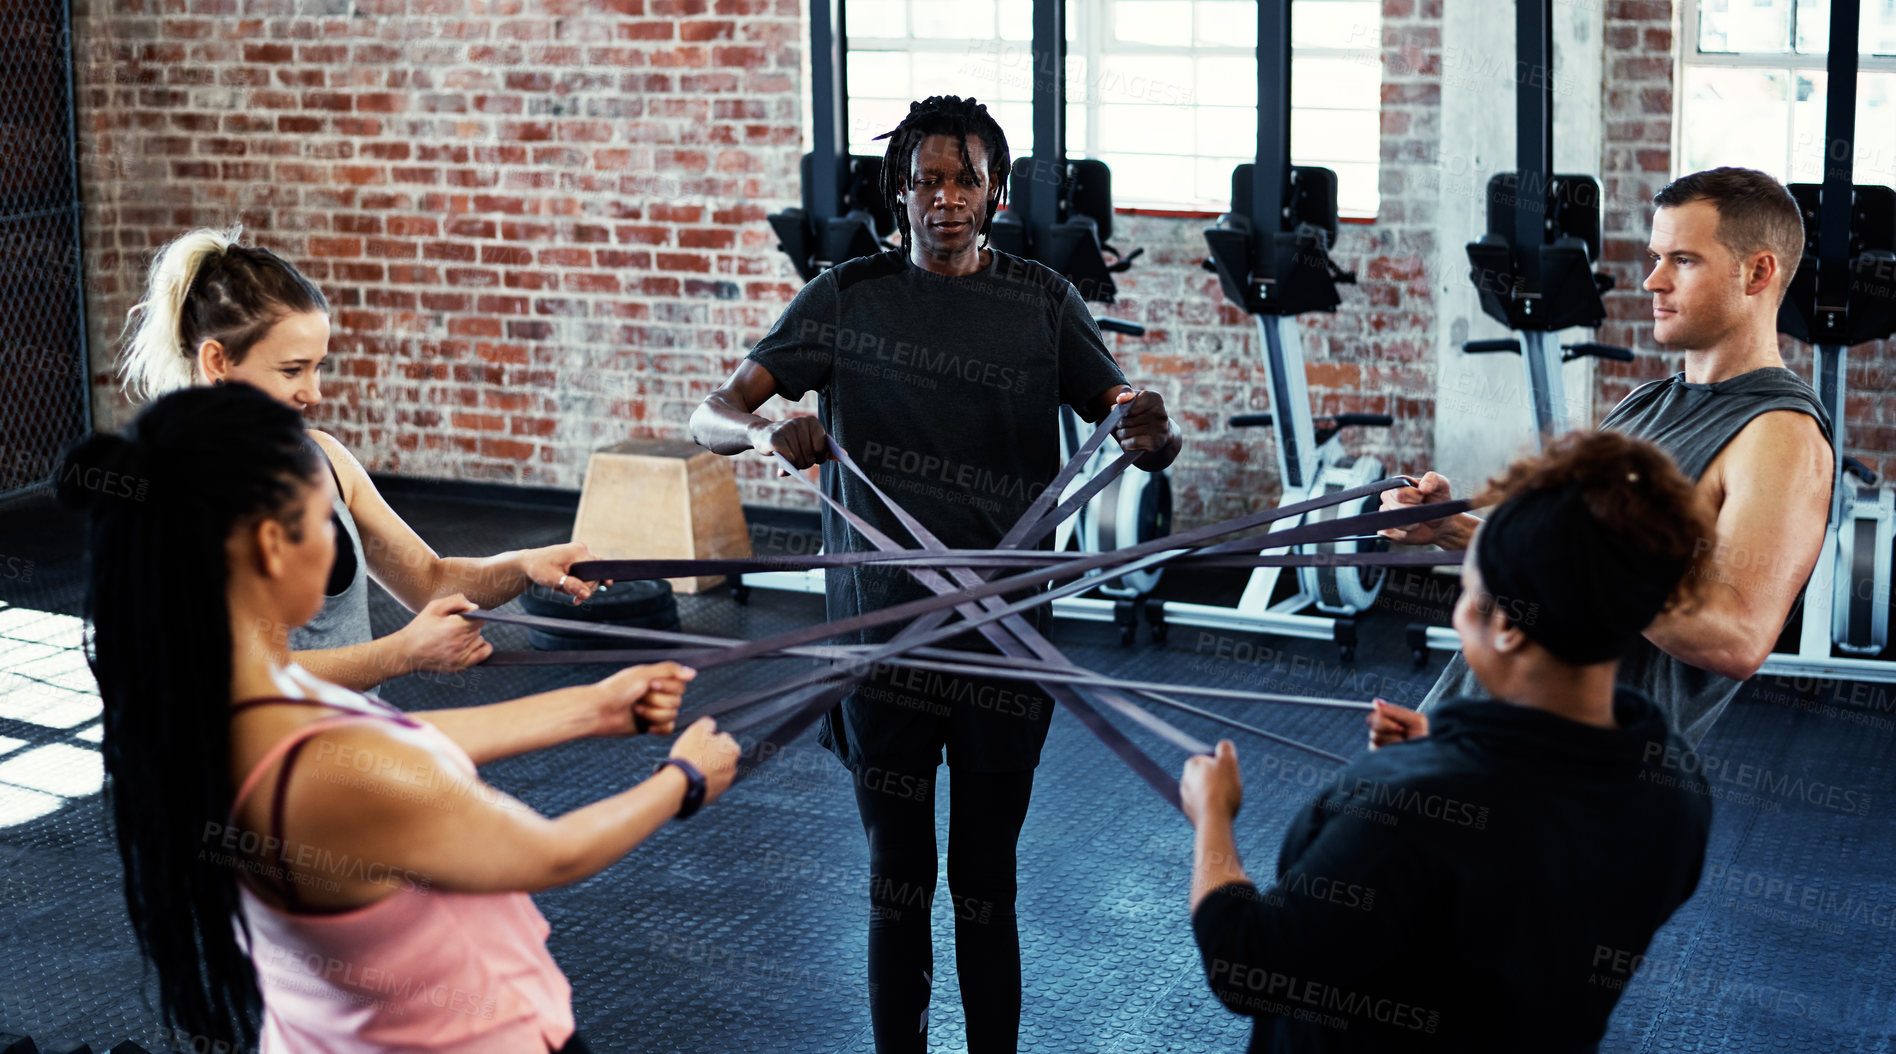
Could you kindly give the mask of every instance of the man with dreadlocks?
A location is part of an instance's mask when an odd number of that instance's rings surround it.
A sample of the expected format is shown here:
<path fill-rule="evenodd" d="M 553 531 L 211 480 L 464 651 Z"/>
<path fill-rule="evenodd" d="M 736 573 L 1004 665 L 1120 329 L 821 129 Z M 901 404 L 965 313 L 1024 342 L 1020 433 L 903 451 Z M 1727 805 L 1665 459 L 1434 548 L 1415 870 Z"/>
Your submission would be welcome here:
<path fill-rule="evenodd" d="M 1181 446 L 1159 394 L 1129 388 L 1076 289 L 1045 266 L 986 247 L 991 218 L 1003 202 L 1011 158 L 1001 128 L 976 100 L 945 96 L 918 101 L 892 133 L 882 172 L 883 191 L 899 221 L 902 249 L 842 262 L 812 280 L 726 383 L 707 396 L 690 423 L 694 440 L 721 454 L 780 452 L 799 468 L 820 464 L 824 491 L 893 537 L 908 535 L 868 489 L 828 460 L 829 442 L 840 445 L 878 485 L 952 548 L 991 548 L 1058 472 L 1058 408 L 1068 404 L 1091 422 L 1128 403 L 1114 437 L 1150 472 L 1171 464 Z M 933 781 L 944 752 L 951 770 L 948 876 L 956 923 L 956 962 L 973 1054 L 1015 1051 L 1021 1006 L 1020 960 L 1015 911 L 1016 846 L 1053 708 L 1046 694 L 994 681 L 894 673 L 872 679 L 824 717 L 818 737 L 850 768 L 870 850 L 871 892 L 868 962 L 871 1014 L 878 1052 L 924 1051 L 933 958 L 929 919 L 937 867 Z M 902 570 L 864 569 L 827 574 L 828 616 L 835 619 L 929 595 Z M 775 394 L 794 400 L 818 391 L 819 414 L 769 421 L 754 412 Z M 831 553 L 869 548 L 846 522 L 825 512 L 823 541 Z M 861 634 L 863 644 L 888 640 L 894 628 Z"/>

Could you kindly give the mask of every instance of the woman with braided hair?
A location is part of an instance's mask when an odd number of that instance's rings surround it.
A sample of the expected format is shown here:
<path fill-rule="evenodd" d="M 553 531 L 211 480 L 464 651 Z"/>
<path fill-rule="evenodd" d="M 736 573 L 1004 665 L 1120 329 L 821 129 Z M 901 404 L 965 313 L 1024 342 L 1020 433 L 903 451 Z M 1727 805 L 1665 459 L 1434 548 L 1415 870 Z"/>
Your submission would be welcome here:
<path fill-rule="evenodd" d="M 594 587 L 567 574 L 571 564 L 590 558 L 582 542 L 509 552 L 482 559 L 440 557 L 388 505 L 357 460 L 333 437 L 312 427 L 307 434 L 320 452 L 335 489 L 333 512 L 341 542 L 322 610 L 289 638 L 299 664 L 333 683 L 365 691 L 392 677 L 413 672 L 456 672 L 479 662 L 492 652 L 477 623 L 458 613 L 504 603 L 537 583 L 584 600 Z M 200 227 L 168 243 L 153 260 L 146 297 L 129 312 L 121 370 L 128 391 L 145 402 L 188 386 L 246 382 L 302 414 L 322 401 L 319 377 L 328 353 L 329 305 L 323 293 L 291 264 L 266 248 L 240 244 L 241 228 L 221 231 Z M 367 579 L 371 576 L 416 615 L 407 627 L 375 640 L 369 624 Z"/>
<path fill-rule="evenodd" d="M 881 186 L 901 231 L 901 249 L 842 262 L 812 279 L 727 382 L 707 397 L 690 421 L 693 439 L 719 453 L 781 454 L 798 468 L 821 464 L 825 492 L 893 538 L 909 535 L 869 489 L 829 460 L 832 443 L 846 451 L 876 483 L 950 548 L 993 548 L 1059 471 L 1058 414 L 1063 403 L 1091 422 L 1126 403 L 1115 437 L 1145 471 L 1163 469 L 1181 445 L 1158 393 L 1128 387 L 1078 292 L 1056 271 L 985 246 L 993 215 L 1003 202 L 1010 164 L 1006 138 L 983 104 L 942 95 L 915 102 L 889 139 Z M 872 1025 L 881 1054 L 926 1050 L 929 995 L 934 966 L 929 914 L 936 883 L 935 775 L 944 755 L 952 771 L 947 872 L 955 919 L 956 961 L 972 1054 L 1015 1051 L 1023 1001 L 1016 913 L 1016 847 L 1053 708 L 1045 693 L 997 682 L 951 677 L 912 678 L 886 672 L 870 679 L 826 715 L 818 735 L 851 772 L 870 851 L 869 981 Z M 858 569 L 827 574 L 827 614 L 834 620 L 929 595 L 902 570 Z M 772 395 L 794 400 L 819 392 L 819 414 L 771 421 L 755 413 Z M 841 517 L 825 511 L 824 544 L 831 553 L 870 548 Z M 860 643 L 881 643 L 896 631 L 890 628 L 861 633 Z"/>
<path fill-rule="evenodd" d="M 601 680 L 498 703 L 408 714 L 315 676 L 290 655 L 290 632 L 318 612 L 341 536 L 334 530 L 332 477 L 295 411 L 247 384 L 188 387 L 152 402 L 123 437 L 96 433 L 69 452 L 59 472 L 58 501 L 88 514 L 87 655 L 103 701 L 103 756 L 129 915 L 140 951 L 156 973 L 164 1020 L 199 1049 L 287 1054 L 453 1051 L 457 1054 L 581 1054 L 568 981 L 546 948 L 549 926 L 528 895 L 598 875 L 674 817 L 687 817 L 731 785 L 739 748 L 706 717 L 681 730 L 661 770 L 602 775 L 616 793 L 548 818 L 484 781 L 476 766 L 583 738 L 672 733 L 692 670 L 671 662 L 629 667 Z"/>

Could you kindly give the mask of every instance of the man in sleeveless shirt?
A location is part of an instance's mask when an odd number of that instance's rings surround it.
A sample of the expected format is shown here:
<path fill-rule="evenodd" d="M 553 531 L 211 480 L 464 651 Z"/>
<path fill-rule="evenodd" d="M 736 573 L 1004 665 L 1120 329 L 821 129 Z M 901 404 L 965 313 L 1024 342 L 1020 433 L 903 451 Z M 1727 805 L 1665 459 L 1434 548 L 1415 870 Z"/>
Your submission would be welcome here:
<path fill-rule="evenodd" d="M 1699 608 L 1665 613 L 1636 641 L 1621 663 L 1617 679 L 1656 701 L 1688 743 L 1696 747 L 1742 685 L 1767 659 L 1816 562 L 1825 530 L 1833 480 L 1830 424 L 1810 385 L 1783 366 L 1776 329 L 1777 311 L 1803 253 L 1804 235 L 1799 209 L 1783 185 L 1764 172 L 1720 167 L 1680 177 L 1656 194 L 1649 256 L 1654 340 L 1685 352 L 1684 372 L 1639 387 L 1614 409 L 1599 426 L 1649 440 L 1668 452 L 1716 514 L 1717 539 L 1707 570 L 1716 582 Z M 1398 542 L 1464 549 L 1478 520 L 1465 514 L 1383 534 Z M 1458 652 L 1419 707 L 1424 714 L 1445 697 L 1483 693 Z M 1450 481 L 1431 471 L 1414 486 L 1384 493 L 1383 508 L 1450 500 Z M 1398 736 L 1426 730 L 1425 718 L 1386 704 L 1371 724 Z"/>

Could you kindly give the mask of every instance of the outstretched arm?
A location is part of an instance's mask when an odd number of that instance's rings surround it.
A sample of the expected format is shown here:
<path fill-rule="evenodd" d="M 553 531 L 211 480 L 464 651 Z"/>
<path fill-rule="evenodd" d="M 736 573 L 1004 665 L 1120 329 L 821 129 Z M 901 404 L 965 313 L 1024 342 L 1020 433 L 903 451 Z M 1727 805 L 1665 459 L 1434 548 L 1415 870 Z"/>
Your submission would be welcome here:
<path fill-rule="evenodd" d="M 388 504 L 358 461 L 330 435 L 311 430 L 335 467 L 345 503 L 360 532 L 369 574 L 411 611 L 421 612 L 433 601 L 460 594 L 481 607 L 496 607 L 519 595 L 535 583 L 557 588 L 579 599 L 590 595 L 592 586 L 566 574 L 573 563 L 591 558 L 583 543 L 568 543 L 535 549 L 510 551 L 483 558 L 440 557 Z"/>
<path fill-rule="evenodd" d="M 1754 675 L 1769 655 L 1819 554 L 1827 522 L 1832 483 L 1832 451 L 1814 420 L 1801 412 L 1782 411 L 1763 414 L 1746 426 L 1718 457 L 1699 486 L 1717 502 L 1716 539 L 1699 586 L 1700 604 L 1663 614 L 1644 632 L 1647 640 L 1684 662 L 1739 681 Z"/>
<path fill-rule="evenodd" d="M 591 736 L 621 736 L 636 733 L 641 719 L 655 735 L 671 733 L 686 685 L 696 672 L 671 662 L 630 667 L 593 684 L 574 686 L 503 702 L 479 706 L 422 712 L 415 715 L 441 730 L 479 764 Z"/>
<path fill-rule="evenodd" d="M 1191 906 L 1193 928 L 1212 993 L 1232 1011 L 1257 1017 L 1280 1012 L 1283 978 L 1298 978 L 1304 983 L 1347 985 L 1401 954 L 1425 914 L 1412 906 L 1434 900 L 1426 890 L 1435 883 L 1429 865 L 1405 845 L 1400 834 L 1376 821 L 1327 812 L 1315 801 L 1295 820 L 1286 841 L 1303 847 L 1268 888 L 1261 891 L 1239 863 L 1231 826 L 1242 796 L 1235 749 L 1225 740 L 1213 756 L 1190 758 L 1180 788 L 1182 806 L 1196 827 Z"/>
<path fill-rule="evenodd" d="M 293 771 L 288 799 L 292 806 L 284 830 L 299 880 L 329 880 L 319 885 L 341 895 L 320 898 L 328 906 L 351 906 L 377 899 L 380 887 L 408 883 L 450 891 L 481 893 L 514 891 L 537 892 L 593 875 L 617 860 L 679 811 L 688 782 L 676 768 L 667 767 L 618 793 L 552 819 L 478 779 L 419 736 L 380 728 L 347 726 L 319 734 Z M 689 761 L 705 776 L 707 804 L 730 785 L 738 754 L 737 744 L 708 718 L 699 720 L 676 738 L 670 756 Z M 618 779 L 631 783 L 638 776 L 630 770 Z"/>

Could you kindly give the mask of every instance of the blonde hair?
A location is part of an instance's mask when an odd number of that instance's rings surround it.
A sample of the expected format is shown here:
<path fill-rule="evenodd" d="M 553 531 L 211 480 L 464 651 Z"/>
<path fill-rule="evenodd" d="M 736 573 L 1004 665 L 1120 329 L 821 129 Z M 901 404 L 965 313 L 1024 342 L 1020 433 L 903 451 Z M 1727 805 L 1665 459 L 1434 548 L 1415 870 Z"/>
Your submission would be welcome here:
<path fill-rule="evenodd" d="M 191 230 L 165 245 L 153 260 L 145 297 L 128 312 L 119 369 L 126 392 L 142 402 L 197 383 L 197 350 L 206 341 L 218 341 L 234 364 L 278 321 L 292 313 L 329 310 L 325 296 L 288 262 L 265 248 L 240 245 L 241 224 L 220 231 L 209 227 Z"/>

